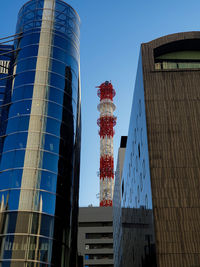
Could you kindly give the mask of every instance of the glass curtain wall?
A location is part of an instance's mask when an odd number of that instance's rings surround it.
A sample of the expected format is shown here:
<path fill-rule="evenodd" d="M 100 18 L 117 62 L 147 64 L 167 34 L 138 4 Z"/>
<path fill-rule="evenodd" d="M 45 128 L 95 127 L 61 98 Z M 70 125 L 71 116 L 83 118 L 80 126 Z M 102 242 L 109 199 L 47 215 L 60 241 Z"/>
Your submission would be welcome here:
<path fill-rule="evenodd" d="M 16 32 L 21 34 L 21 38 L 14 43 L 14 48 L 17 52 L 12 66 L 14 78 L 11 86 L 7 86 L 7 93 L 10 97 L 10 101 L 2 108 L 8 111 L 4 121 L 7 125 L 5 133 L 1 138 L 3 144 L 0 159 L 0 260 L 2 266 L 74 266 L 70 263 L 74 258 L 73 242 L 72 237 L 76 235 L 76 224 L 79 178 L 80 136 L 80 92 L 79 69 L 79 18 L 75 11 L 63 1 L 57 0 L 32 0 L 23 6 L 19 12 Z"/>

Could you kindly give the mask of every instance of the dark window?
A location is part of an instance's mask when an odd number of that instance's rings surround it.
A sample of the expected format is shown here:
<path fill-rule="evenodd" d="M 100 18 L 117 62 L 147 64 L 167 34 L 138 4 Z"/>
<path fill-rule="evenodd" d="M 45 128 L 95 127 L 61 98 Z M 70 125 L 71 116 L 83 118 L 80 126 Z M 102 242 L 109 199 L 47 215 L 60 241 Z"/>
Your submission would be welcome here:
<path fill-rule="evenodd" d="M 140 159 L 140 144 L 138 144 L 138 155 Z"/>
<path fill-rule="evenodd" d="M 90 244 L 85 244 L 85 249 L 112 249 L 113 248 L 113 244 L 111 243 L 100 243 L 92 244 L 94 243 Z"/>
<path fill-rule="evenodd" d="M 200 68 L 200 51 L 191 51 L 187 50 L 189 51 L 181 51 L 171 52 L 155 57 L 155 70 L 176 69 Z"/>
<path fill-rule="evenodd" d="M 79 227 L 92 227 L 107 226 L 112 226 L 113 225 L 112 222 L 108 222 L 104 221 L 106 222 L 79 222 Z"/>
<path fill-rule="evenodd" d="M 113 259 L 113 254 L 86 254 L 85 257 L 86 260 L 91 259 L 95 260 L 98 259 Z"/>
<path fill-rule="evenodd" d="M 106 238 L 111 239 L 113 238 L 113 234 L 111 233 L 86 233 L 85 236 L 86 234 L 86 239 L 108 239 Z"/>

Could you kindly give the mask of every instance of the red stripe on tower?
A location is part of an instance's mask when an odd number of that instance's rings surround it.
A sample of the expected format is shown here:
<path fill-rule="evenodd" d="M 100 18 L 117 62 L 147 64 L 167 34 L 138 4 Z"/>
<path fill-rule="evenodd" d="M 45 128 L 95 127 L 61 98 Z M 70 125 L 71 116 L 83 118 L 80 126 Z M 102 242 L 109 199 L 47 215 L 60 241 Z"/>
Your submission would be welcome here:
<path fill-rule="evenodd" d="M 98 109 L 100 112 L 100 117 L 97 121 L 97 123 L 100 128 L 99 134 L 100 136 L 100 206 L 112 206 L 113 193 L 114 181 L 114 168 L 113 147 L 113 143 L 114 129 L 113 129 L 116 124 L 116 117 L 112 116 L 115 109 L 115 106 L 113 102 L 113 98 L 115 95 L 115 90 L 110 82 L 106 81 L 100 85 L 97 93 L 100 98 L 100 104 L 98 105 Z"/>

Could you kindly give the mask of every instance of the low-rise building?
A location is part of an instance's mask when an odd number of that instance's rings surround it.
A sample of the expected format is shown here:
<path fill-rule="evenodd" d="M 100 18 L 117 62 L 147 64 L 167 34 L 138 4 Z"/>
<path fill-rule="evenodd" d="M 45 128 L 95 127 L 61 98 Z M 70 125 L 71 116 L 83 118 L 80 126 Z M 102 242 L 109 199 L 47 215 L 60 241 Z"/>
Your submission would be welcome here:
<path fill-rule="evenodd" d="M 81 207 L 79 210 L 79 217 L 78 240 L 78 253 L 83 256 L 83 267 L 113 267 L 113 236 L 112 207 Z"/>

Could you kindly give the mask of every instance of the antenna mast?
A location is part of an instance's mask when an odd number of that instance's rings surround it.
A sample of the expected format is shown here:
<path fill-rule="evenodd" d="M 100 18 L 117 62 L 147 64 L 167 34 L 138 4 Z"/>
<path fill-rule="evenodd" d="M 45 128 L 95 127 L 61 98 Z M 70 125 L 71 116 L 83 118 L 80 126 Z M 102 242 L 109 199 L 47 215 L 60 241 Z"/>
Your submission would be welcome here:
<path fill-rule="evenodd" d="M 116 93 L 111 83 L 106 81 L 96 88 L 99 88 L 97 94 L 100 99 L 100 103 L 97 107 L 100 113 L 100 117 L 97 121 L 98 126 L 100 127 L 99 136 L 100 134 L 100 206 L 112 206 L 113 193 L 114 181 L 114 168 L 113 145 L 114 127 L 116 124 L 116 117 L 113 116 L 113 113 L 116 107 L 113 102 L 113 98 Z"/>

